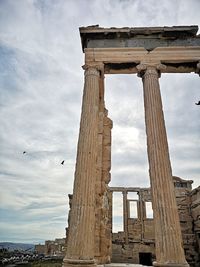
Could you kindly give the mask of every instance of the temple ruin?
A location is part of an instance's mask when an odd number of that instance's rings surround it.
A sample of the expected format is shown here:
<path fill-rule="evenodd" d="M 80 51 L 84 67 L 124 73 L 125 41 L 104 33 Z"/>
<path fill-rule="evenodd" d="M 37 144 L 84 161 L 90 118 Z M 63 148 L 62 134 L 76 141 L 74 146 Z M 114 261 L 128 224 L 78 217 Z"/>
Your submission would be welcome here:
<path fill-rule="evenodd" d="M 151 192 L 150 188 L 128 187 L 109 187 L 108 191 L 109 193 L 108 203 L 109 207 L 109 212 L 107 215 L 107 224 L 109 227 L 108 237 L 111 231 L 112 233 L 112 240 L 107 239 L 107 249 L 104 255 L 104 262 L 121 263 L 129 263 L 142 264 L 146 266 L 152 266 L 152 263 L 155 259 L 155 229 L 152 211 L 147 204 L 151 204 Z M 187 262 L 188 262 L 191 267 L 199 267 L 200 259 L 200 186 L 192 190 L 192 185 L 193 181 L 189 180 L 185 180 L 178 177 L 173 176 L 174 185 L 176 198 L 183 241 L 183 246 Z M 113 216 L 112 212 L 113 204 L 113 195 L 116 192 L 121 193 L 123 202 L 123 230 L 119 232 L 114 232 L 112 226 Z M 137 205 L 136 214 L 131 214 L 131 203 L 133 202 Z M 70 220 L 71 205 L 73 196 L 69 193 L 69 202 L 70 208 L 68 220 Z M 130 192 L 133 192 L 137 193 L 137 198 L 128 197 Z M 95 252 L 95 258 L 100 260 Z M 68 228 L 66 228 L 67 231 L 66 236 L 68 236 Z M 99 242 L 97 238 L 97 248 L 99 243 Z"/>
<path fill-rule="evenodd" d="M 85 54 L 85 79 L 76 165 L 73 196 L 71 204 L 67 242 L 67 251 L 63 263 L 64 267 L 95 266 L 113 261 L 123 262 L 144 263 L 145 259 L 149 259 L 149 263 L 153 261 L 153 266 L 186 267 L 198 263 L 200 229 L 199 224 L 199 190 L 191 191 L 191 183 L 178 178 L 173 178 L 172 174 L 159 82 L 162 73 L 200 73 L 200 36 L 196 35 L 198 30 L 197 26 L 156 27 L 150 28 L 100 28 L 98 25 L 80 28 L 82 47 Z M 104 75 L 109 74 L 137 74 L 142 80 L 143 85 L 145 120 L 147 139 L 147 150 L 149 165 L 149 173 L 151 189 L 139 188 L 109 188 L 111 163 L 111 136 L 112 122 L 109 118 L 104 101 Z M 124 203 L 124 232 L 112 235 L 112 194 L 115 190 L 123 193 Z M 130 218 L 127 194 L 130 191 L 138 193 L 137 205 L 138 209 L 138 218 Z M 153 210 L 153 219 L 146 218 L 145 202 L 152 202 Z M 186 184 L 183 191 L 177 188 L 178 184 Z M 184 242 L 192 243 L 196 245 L 187 247 Z"/>
<path fill-rule="evenodd" d="M 153 261 L 156 260 L 155 249 L 155 228 L 153 216 L 148 212 L 149 206 L 148 204 L 152 202 L 151 192 L 150 188 L 137 188 L 111 187 L 110 189 L 111 195 L 115 192 L 121 192 L 123 195 L 123 216 L 124 220 L 123 227 L 123 231 L 112 234 L 112 246 L 111 261 L 114 262 L 137 263 L 143 264 L 151 267 Z M 176 199 L 177 204 L 182 235 L 184 252 L 187 261 L 191 267 L 198 267 L 200 263 L 200 237 L 199 233 L 200 227 L 200 187 L 193 190 L 191 185 L 193 181 L 189 180 L 184 180 L 178 177 L 173 177 Z M 135 216 L 131 216 L 130 205 L 133 201 L 136 203 L 137 209 Z M 127 198 L 129 192 L 137 192 L 139 198 L 135 199 Z M 112 214 L 110 214 L 110 218 L 112 221 Z M 112 205 L 112 200 L 109 204 Z"/>

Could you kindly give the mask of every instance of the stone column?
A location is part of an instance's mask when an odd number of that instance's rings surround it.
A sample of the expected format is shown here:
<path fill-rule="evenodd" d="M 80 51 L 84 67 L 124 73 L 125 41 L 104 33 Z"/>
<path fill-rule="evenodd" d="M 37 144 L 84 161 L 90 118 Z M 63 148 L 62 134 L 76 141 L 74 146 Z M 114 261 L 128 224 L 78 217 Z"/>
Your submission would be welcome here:
<path fill-rule="evenodd" d="M 100 70 L 95 66 L 84 66 L 85 72 L 85 82 L 83 95 L 82 110 L 78 145 L 77 152 L 76 168 L 75 172 L 74 187 L 71 212 L 70 217 L 70 223 L 68 240 L 67 251 L 63 265 L 65 267 L 77 266 L 75 267 L 84 266 L 97 266 L 94 259 L 95 215 L 95 187 L 97 167 L 98 133 L 99 100 L 99 88 Z"/>
<path fill-rule="evenodd" d="M 145 239 L 144 238 L 144 229 L 145 231 L 144 222 L 144 204 L 145 204 L 143 199 L 142 196 L 141 191 L 138 192 L 139 200 L 139 210 L 138 208 L 139 212 L 139 218 L 141 222 L 141 231 L 142 229 L 141 234 L 141 240 Z"/>
<path fill-rule="evenodd" d="M 154 213 L 155 231 L 156 253 L 156 262 L 153 263 L 154 266 L 183 267 L 189 266 L 186 261 L 182 244 L 182 238 L 180 224 L 177 207 L 172 176 L 172 173 L 168 148 L 168 145 L 163 112 L 159 83 L 159 73 L 165 66 L 158 64 L 140 64 L 137 67 L 141 78 L 142 76 L 144 95 L 144 101 L 145 117 L 147 140 L 147 146 L 150 178 L 151 184 L 153 209 Z"/>
<path fill-rule="evenodd" d="M 122 191 L 123 197 L 123 222 L 124 226 L 123 228 L 125 236 L 125 243 L 128 244 L 128 216 L 127 201 L 127 191 Z"/>

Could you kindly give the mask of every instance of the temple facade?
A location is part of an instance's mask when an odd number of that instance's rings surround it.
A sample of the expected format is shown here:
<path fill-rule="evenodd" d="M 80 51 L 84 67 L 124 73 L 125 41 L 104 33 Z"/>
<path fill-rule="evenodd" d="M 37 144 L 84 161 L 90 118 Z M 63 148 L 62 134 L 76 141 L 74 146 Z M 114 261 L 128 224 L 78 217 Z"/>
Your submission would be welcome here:
<path fill-rule="evenodd" d="M 145 119 L 147 142 L 147 152 L 149 164 L 149 176 L 151 187 L 151 199 L 154 216 L 153 222 L 154 228 L 154 241 L 151 253 L 154 258 L 153 265 L 163 267 L 189 267 L 184 250 L 180 214 L 178 210 L 170 159 L 159 81 L 162 73 L 188 73 L 193 72 L 199 74 L 200 70 L 200 38 L 197 34 L 198 26 L 157 27 L 149 28 L 102 28 L 94 26 L 80 28 L 80 32 L 83 51 L 85 55 L 85 63 L 83 67 L 85 76 L 80 127 L 73 192 L 67 241 L 67 251 L 63 263 L 63 267 L 82 266 L 90 267 L 110 262 L 112 249 L 111 220 L 111 192 L 108 186 L 110 180 L 111 158 L 111 136 L 112 122 L 108 115 L 104 100 L 104 78 L 106 74 L 137 74 L 141 78 L 143 90 Z M 124 246 L 128 246 L 130 242 L 130 230 L 137 226 L 139 231 L 140 223 L 132 220 L 126 216 L 124 220 L 124 228 L 125 242 Z M 142 205 L 140 205 L 141 215 L 143 219 L 145 215 Z M 145 226 L 142 222 L 143 228 L 142 236 L 145 235 Z M 128 215 L 128 208 L 124 203 L 124 208 Z M 127 195 L 123 190 L 125 201 Z M 147 228 L 151 228 L 151 222 Z"/>

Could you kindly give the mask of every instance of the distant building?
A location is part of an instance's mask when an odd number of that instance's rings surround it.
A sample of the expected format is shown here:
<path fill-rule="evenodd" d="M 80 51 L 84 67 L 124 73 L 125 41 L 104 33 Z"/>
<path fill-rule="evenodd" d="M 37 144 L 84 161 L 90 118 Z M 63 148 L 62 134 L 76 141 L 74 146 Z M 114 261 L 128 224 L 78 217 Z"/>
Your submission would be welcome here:
<path fill-rule="evenodd" d="M 38 254 L 45 254 L 45 245 L 41 244 L 37 244 L 36 246 L 35 244 L 35 252 Z"/>
<path fill-rule="evenodd" d="M 35 252 L 38 254 L 44 254 L 46 256 L 58 256 L 63 257 L 65 253 L 65 238 L 58 238 L 54 240 L 55 241 L 49 240 L 45 241 L 45 243 L 46 244 L 42 245 L 41 244 L 35 245 Z"/>

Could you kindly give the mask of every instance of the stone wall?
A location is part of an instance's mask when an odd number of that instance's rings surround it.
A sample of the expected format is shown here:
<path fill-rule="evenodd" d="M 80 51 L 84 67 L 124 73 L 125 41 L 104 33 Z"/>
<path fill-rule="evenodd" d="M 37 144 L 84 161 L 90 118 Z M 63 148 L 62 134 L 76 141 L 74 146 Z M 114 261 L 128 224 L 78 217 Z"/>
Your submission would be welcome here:
<path fill-rule="evenodd" d="M 35 245 L 35 252 L 39 254 L 44 254 L 46 256 L 57 256 L 64 257 L 65 253 L 65 245 L 66 239 L 64 238 L 58 238 L 54 240 L 47 240 L 44 245 L 38 244 L 40 245 Z"/>
<path fill-rule="evenodd" d="M 108 118 L 106 108 L 104 111 L 99 113 L 99 150 L 97 162 L 97 171 L 96 194 L 96 212 L 95 235 L 95 257 L 98 263 L 98 264 L 105 263 L 110 263 L 111 247 L 111 234 L 112 222 L 110 216 L 109 218 L 111 204 L 109 202 L 109 195 L 108 184 L 110 181 L 111 157 L 111 137 L 112 121 Z"/>
<path fill-rule="evenodd" d="M 113 233 L 112 240 L 112 262 L 129 262 L 150 265 L 155 258 L 154 221 L 153 219 L 147 217 L 147 215 L 145 203 L 151 201 L 151 196 L 150 189 L 140 188 L 138 191 L 139 198 L 137 206 L 138 212 L 138 218 L 130 218 L 130 211 L 128 215 L 128 245 L 125 239 L 125 232 Z M 192 186 L 191 188 L 192 181 L 184 180 L 178 177 L 173 177 L 174 181 L 176 197 L 183 239 L 183 245 L 186 257 L 187 260 L 191 267 L 195 266 L 196 267 L 200 266 L 199 261 L 200 249 L 200 187 L 192 191 Z M 121 188 L 121 191 L 129 190 L 125 188 Z M 147 262 L 143 261 L 146 256 Z M 113 187 L 111 191 L 115 191 Z M 118 187 L 116 191 L 120 191 Z M 130 202 L 128 199 L 128 206 Z"/>
<path fill-rule="evenodd" d="M 198 262 L 198 253 L 196 249 L 196 240 L 195 235 L 193 229 L 193 218 L 191 212 L 191 199 L 190 195 L 192 187 L 191 188 L 192 181 L 190 181 L 184 180 L 178 177 L 174 177 L 174 181 L 175 187 L 176 197 L 179 214 L 181 228 L 182 232 L 183 244 L 184 249 L 186 258 L 191 267 L 196 265 L 194 264 Z"/>
<path fill-rule="evenodd" d="M 191 201 L 191 212 L 193 220 L 193 226 L 195 238 L 197 243 L 196 242 L 196 247 L 200 258 L 200 185 L 199 187 L 191 191 L 193 192 L 190 193 Z M 199 267 L 200 265 L 200 259 L 199 260 Z"/>

